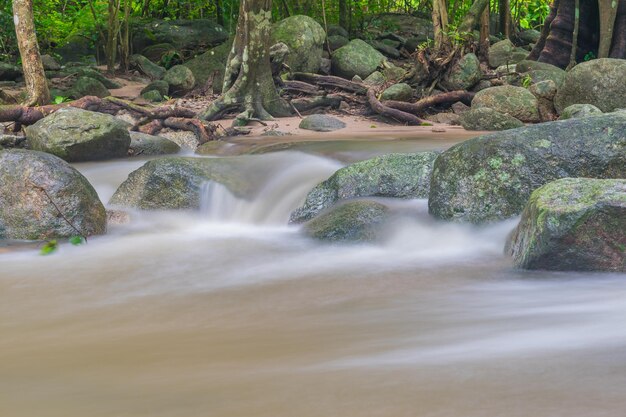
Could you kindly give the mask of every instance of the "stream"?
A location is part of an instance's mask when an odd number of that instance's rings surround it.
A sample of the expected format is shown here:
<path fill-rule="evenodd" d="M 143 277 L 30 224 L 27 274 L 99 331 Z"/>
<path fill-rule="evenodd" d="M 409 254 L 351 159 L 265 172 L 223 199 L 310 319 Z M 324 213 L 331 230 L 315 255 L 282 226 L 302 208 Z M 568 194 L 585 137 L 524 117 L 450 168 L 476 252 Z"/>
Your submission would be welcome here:
<path fill-rule="evenodd" d="M 428 217 L 426 200 L 392 202 L 411 214 L 393 224 L 382 242 L 358 245 L 333 245 L 310 240 L 287 222 L 290 212 L 301 204 L 309 190 L 348 162 L 389 152 L 389 143 L 364 142 L 336 148 L 330 145 L 246 157 L 241 170 L 264 179 L 253 201 L 238 200 L 223 185 L 206 184 L 200 212 L 131 212 L 131 223 L 111 226 L 108 234 L 76 247 L 64 243 L 54 255 L 41 256 L 33 249 L 0 254 L 0 417 L 328 417 L 492 417 L 623 417 L 626 413 L 626 285 L 625 275 L 518 271 L 502 253 L 505 240 L 516 219 L 484 227 L 439 223 Z M 133 159 L 75 165 L 94 186 L 105 203 L 120 183 L 146 160 Z M 415 142 L 401 145 L 402 152 L 442 148 L 435 141 Z"/>

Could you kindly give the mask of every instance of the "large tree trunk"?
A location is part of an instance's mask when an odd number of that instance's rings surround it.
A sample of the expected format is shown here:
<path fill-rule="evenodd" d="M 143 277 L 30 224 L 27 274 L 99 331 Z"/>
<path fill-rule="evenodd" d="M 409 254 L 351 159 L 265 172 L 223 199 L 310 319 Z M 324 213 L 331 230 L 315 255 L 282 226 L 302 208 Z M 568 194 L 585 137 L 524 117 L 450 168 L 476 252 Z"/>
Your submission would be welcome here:
<path fill-rule="evenodd" d="M 244 111 L 237 117 L 236 124 L 244 124 L 251 119 L 270 120 L 274 117 L 291 115 L 291 109 L 285 101 L 280 98 L 275 87 L 270 64 L 269 48 L 271 29 L 271 0 L 242 0 L 241 2 L 236 35 L 226 68 L 224 77 L 223 94 L 199 116 L 206 120 L 215 120 L 227 111 L 238 108 Z"/>
<path fill-rule="evenodd" d="M 42 64 L 34 26 L 32 0 L 13 0 L 13 7 L 14 21 L 18 45 L 20 53 L 28 97 L 25 103 L 28 106 L 42 105 L 50 103 L 50 95 L 44 69 Z"/>
<path fill-rule="evenodd" d="M 432 11 L 432 19 L 434 32 L 435 50 L 441 50 L 445 43 L 446 45 L 448 26 L 448 17 L 446 4 L 446 0 L 433 0 Z"/>
<path fill-rule="evenodd" d="M 499 27 L 500 31 L 507 39 L 511 37 L 511 21 L 510 0 L 499 0 Z"/>
<path fill-rule="evenodd" d="M 463 18 L 458 30 L 462 33 L 467 32 L 471 32 L 478 23 L 483 12 L 490 2 L 489 0 L 475 0 L 471 7 Z"/>
<path fill-rule="evenodd" d="M 347 30 L 349 29 L 348 14 L 349 16 L 348 9 L 347 0 L 339 0 L 338 4 L 339 8 L 339 25 L 345 29 Z"/>

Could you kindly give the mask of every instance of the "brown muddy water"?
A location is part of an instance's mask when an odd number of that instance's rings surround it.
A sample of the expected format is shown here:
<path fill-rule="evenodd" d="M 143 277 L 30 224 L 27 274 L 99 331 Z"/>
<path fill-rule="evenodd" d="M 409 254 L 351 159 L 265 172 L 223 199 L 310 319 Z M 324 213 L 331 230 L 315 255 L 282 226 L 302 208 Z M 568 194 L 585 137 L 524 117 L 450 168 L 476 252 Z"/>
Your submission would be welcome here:
<path fill-rule="evenodd" d="M 626 276 L 622 274 L 557 273 L 516 271 L 502 254 L 503 243 L 515 220 L 480 228 L 435 222 L 428 217 L 425 200 L 397 203 L 414 214 L 395 223 L 382 243 L 362 245 L 329 245 L 311 241 L 286 224 L 290 211 L 299 205 L 310 188 L 333 173 L 352 149 L 324 149 L 323 156 L 315 149 L 254 155 L 241 167 L 255 177 L 259 166 L 267 166 L 257 198 L 248 202 L 236 199 L 222 187 L 207 184 L 201 212 L 132 213 L 130 224 L 111 227 L 108 235 L 91 239 L 85 247 L 62 246 L 57 254 L 43 257 L 30 250 L 0 254 L 0 417 L 292 417 L 363 416 L 505 417 L 623 417 L 626 413 Z M 106 201 L 128 173 L 142 165 L 142 160 L 77 165 Z M 368 143 L 351 156 L 377 154 L 376 146 Z M 401 151 L 431 149 L 437 145 L 426 140 Z"/>

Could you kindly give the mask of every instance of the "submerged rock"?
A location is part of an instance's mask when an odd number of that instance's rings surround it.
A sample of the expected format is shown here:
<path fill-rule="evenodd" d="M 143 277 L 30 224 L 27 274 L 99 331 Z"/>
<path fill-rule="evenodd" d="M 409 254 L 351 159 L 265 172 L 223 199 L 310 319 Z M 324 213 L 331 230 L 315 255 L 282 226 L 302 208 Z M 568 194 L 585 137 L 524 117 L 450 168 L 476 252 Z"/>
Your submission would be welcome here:
<path fill-rule="evenodd" d="M 538 105 L 537 98 L 525 88 L 507 85 L 484 89 L 478 92 L 475 96 L 472 102 L 472 108 L 479 108 L 484 107 L 491 108 L 501 113 L 509 114 L 511 116 L 524 122 L 539 122 L 540 118 L 537 108 Z"/>
<path fill-rule="evenodd" d="M 555 107 L 559 113 L 572 104 L 592 104 L 604 112 L 609 112 L 626 107 L 626 60 L 620 59 L 603 58 L 581 63 L 577 65 L 567 73 L 564 81 L 555 97 Z"/>
<path fill-rule="evenodd" d="M 198 209 L 200 205 L 201 191 L 203 184 L 212 181 L 225 185 L 237 197 L 248 197 L 253 191 L 252 182 L 240 168 L 241 161 L 235 158 L 204 158 L 166 157 L 147 162 L 140 168 L 132 172 L 129 176 L 120 186 L 110 200 L 110 204 L 149 210 L 182 209 Z"/>
<path fill-rule="evenodd" d="M 131 140 L 129 151 L 129 155 L 134 156 L 143 155 L 141 156 L 158 155 L 173 154 L 178 153 L 181 149 L 179 145 L 168 139 L 159 136 L 155 136 L 139 132 L 130 132 Z"/>
<path fill-rule="evenodd" d="M 92 186 L 78 171 L 62 160 L 52 155 L 40 152 L 20 150 L 0 150 L 0 239 L 12 239 L 39 240 L 69 237 L 80 234 L 87 236 L 105 233 L 106 227 L 106 214 L 104 208 Z"/>
<path fill-rule="evenodd" d="M 332 63 L 332 71 L 334 74 L 347 79 L 352 79 L 356 74 L 362 79 L 366 79 L 370 74 L 377 70 L 380 65 L 385 61 L 385 57 L 370 45 L 362 40 L 358 39 L 354 39 L 348 44 L 334 51 L 331 59 Z"/>
<path fill-rule="evenodd" d="M 299 123 L 299 128 L 307 130 L 322 132 L 328 132 L 337 130 L 345 128 L 346 124 L 340 120 L 331 116 L 318 114 L 314 114 L 306 117 Z"/>
<path fill-rule="evenodd" d="M 461 125 L 467 130 L 474 131 L 484 130 L 487 131 L 498 131 L 518 128 L 525 125 L 519 120 L 507 114 L 501 113 L 491 108 L 484 107 L 482 108 L 475 108 L 461 115 L 460 120 Z"/>
<path fill-rule="evenodd" d="M 328 211 L 309 221 L 303 226 L 303 230 L 308 236 L 322 240 L 336 242 L 359 242 L 375 240 L 380 234 L 381 225 L 389 218 L 389 208 L 386 206 L 377 202 L 369 201 L 351 201 L 335 206 Z"/>
<path fill-rule="evenodd" d="M 287 45 L 290 52 L 287 58 L 286 62 L 293 71 L 298 72 L 305 72 L 316 73 L 320 68 L 324 43 L 326 38 L 326 33 L 320 24 L 310 17 L 302 15 L 296 15 L 287 18 L 275 24 L 272 31 L 272 44 L 281 42 Z"/>
<path fill-rule="evenodd" d="M 531 193 L 545 183 L 564 177 L 614 178 L 626 178 L 626 114 L 617 112 L 593 117 L 545 123 L 478 137 L 454 146 L 440 155 L 434 165 L 429 198 L 429 212 L 438 218 L 478 223 L 506 219 L 521 213 Z"/>
<path fill-rule="evenodd" d="M 603 180 L 583 178 L 566 178 L 549 183 L 534 191 L 522 214 L 521 221 L 508 239 L 506 252 L 513 257 L 516 266 L 529 269 L 604 271 L 626 272 L 626 179 Z"/>
<path fill-rule="evenodd" d="M 406 199 L 419 198 L 427 198 L 429 191 L 431 173 L 434 161 L 438 157 L 438 152 L 422 152 L 411 154 L 391 154 L 356 163 L 343 168 L 334 173 L 330 178 L 319 184 L 308 194 L 303 206 L 294 211 L 291 215 L 290 222 L 299 223 L 306 221 L 314 217 L 323 210 L 342 200 L 360 197 L 389 197 Z"/>
<path fill-rule="evenodd" d="M 53 154 L 67 161 L 72 162 L 118 158 L 126 156 L 130 143 L 130 135 L 124 122 L 110 115 L 73 108 L 64 108 L 42 119 L 25 129 L 29 144 L 32 149 Z"/>

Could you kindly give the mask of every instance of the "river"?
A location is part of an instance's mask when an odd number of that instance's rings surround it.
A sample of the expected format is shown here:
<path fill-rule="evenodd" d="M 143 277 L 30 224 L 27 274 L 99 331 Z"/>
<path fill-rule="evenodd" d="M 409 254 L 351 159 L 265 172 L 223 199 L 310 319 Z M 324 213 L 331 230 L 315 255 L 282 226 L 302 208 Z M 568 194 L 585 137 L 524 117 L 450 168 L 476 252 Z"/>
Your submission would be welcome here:
<path fill-rule="evenodd" d="M 106 236 L 92 238 L 83 246 L 62 245 L 57 253 L 44 257 L 31 250 L 0 254 L 0 416 L 5 417 L 323 417 L 331 416 L 510 417 L 623 417 L 626 412 L 626 280 L 624 274 L 533 272 L 515 270 L 501 251 L 515 220 L 480 228 L 435 222 L 428 217 L 425 200 L 397 202 L 411 215 L 394 224 L 383 242 L 361 245 L 329 245 L 306 239 L 295 226 L 286 226 L 289 213 L 302 202 L 308 190 L 349 161 L 389 151 L 388 145 L 377 147 L 368 142 L 362 149 L 321 147 L 251 156 L 241 168 L 254 177 L 263 171 L 263 183 L 254 201 L 240 201 L 222 187 L 207 185 L 201 212 L 132 212 L 130 224 L 113 226 Z M 141 160 L 77 164 L 105 201 Z M 438 148 L 432 141 L 401 147 L 402 152 Z"/>

